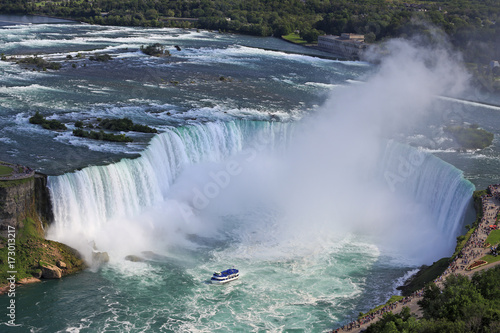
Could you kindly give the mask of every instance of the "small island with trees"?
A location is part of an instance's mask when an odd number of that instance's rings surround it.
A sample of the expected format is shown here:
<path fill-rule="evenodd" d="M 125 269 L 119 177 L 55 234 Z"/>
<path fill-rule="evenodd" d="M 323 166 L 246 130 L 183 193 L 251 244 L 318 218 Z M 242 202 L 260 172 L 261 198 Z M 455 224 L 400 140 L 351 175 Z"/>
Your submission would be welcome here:
<path fill-rule="evenodd" d="M 123 134 L 118 134 L 108 133 L 103 130 L 119 132 L 135 132 L 157 134 L 158 130 L 146 125 L 136 124 L 130 119 L 125 117 L 120 119 L 97 118 L 98 123 L 94 124 L 90 122 L 76 121 L 74 125 L 76 127 L 72 132 L 74 136 L 96 140 L 116 142 L 133 142 L 133 139 Z M 48 120 L 37 111 L 34 116 L 29 118 L 29 123 L 40 125 L 45 129 L 57 131 L 67 130 L 67 126 L 63 123 L 57 120 Z M 92 129 L 89 131 L 87 131 L 82 128 Z M 97 129 L 100 131 L 94 131 L 93 129 Z"/>
<path fill-rule="evenodd" d="M 37 111 L 34 116 L 33 116 L 29 118 L 29 122 L 32 124 L 36 124 L 41 125 L 44 129 L 55 130 L 65 130 L 67 129 L 66 125 L 57 120 L 48 120 L 44 117 Z"/>
<path fill-rule="evenodd" d="M 450 134 L 457 143 L 464 149 L 483 149 L 491 145 L 494 137 L 492 133 L 478 127 L 479 126 L 474 124 L 467 126 L 447 126 L 443 128 L 443 132 Z"/>
<path fill-rule="evenodd" d="M 123 134 L 113 134 L 104 132 L 104 130 L 127 132 L 131 131 L 136 132 L 157 134 L 157 130 L 146 125 L 136 124 L 130 119 L 125 117 L 126 118 L 117 119 L 99 118 L 97 119 L 98 123 L 94 125 L 90 123 L 84 124 L 83 120 L 75 122 L 75 127 L 78 127 L 73 131 L 73 135 L 79 137 L 92 139 L 96 140 L 116 142 L 133 142 L 133 139 Z M 84 127 L 92 129 L 99 129 L 99 131 L 84 131 Z"/>

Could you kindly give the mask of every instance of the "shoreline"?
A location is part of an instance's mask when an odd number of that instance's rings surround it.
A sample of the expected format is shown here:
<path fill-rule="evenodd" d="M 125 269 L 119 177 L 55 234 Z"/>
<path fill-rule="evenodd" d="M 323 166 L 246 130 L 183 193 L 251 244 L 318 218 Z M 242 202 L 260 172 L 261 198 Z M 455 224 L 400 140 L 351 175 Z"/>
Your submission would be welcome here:
<path fill-rule="evenodd" d="M 73 19 L 63 18 L 56 17 L 47 15 L 38 15 L 5 14 L 0 14 L 0 28 L 5 27 L 18 25 L 51 24 L 62 24 L 81 23 L 78 21 Z M 9 16 L 13 18 L 18 18 L 21 20 L 19 21 L 5 19 L 9 17 Z M 45 19 L 45 23 L 41 21 L 36 23 L 37 19 Z M 26 20 L 30 18 L 32 20 Z"/>
<path fill-rule="evenodd" d="M 304 55 L 322 59 L 338 61 L 354 61 L 365 62 L 361 60 L 353 60 L 341 57 L 341 56 L 333 54 L 331 56 L 326 54 L 327 52 L 312 44 L 303 45 L 291 42 L 281 37 L 269 36 L 271 37 L 279 39 L 296 46 L 304 47 L 306 49 L 317 51 L 324 53 L 323 55 L 317 54 L 312 54 L 304 52 L 296 52 L 288 50 L 283 50 L 268 48 L 259 48 L 263 50 L 281 52 L 288 54 Z M 92 24 L 78 21 L 73 19 L 56 17 L 45 15 L 27 15 L 5 14 L 3 16 L 13 16 L 37 18 L 47 18 L 66 22 L 29 22 L 7 21 L 2 20 L 2 15 L 0 13 L 0 29 L 5 26 L 11 26 L 3 23 L 12 23 L 11 25 L 22 25 L 43 24 L 51 24 L 78 23 L 99 26 L 123 27 L 121 26 Z M 234 34 L 244 36 L 253 36 L 234 32 L 224 32 L 227 34 Z M 186 28 L 188 29 L 203 30 L 211 32 L 212 30 L 208 29 L 190 28 Z M 172 27 L 163 27 L 166 29 L 179 29 Z M 147 29 L 149 27 L 142 27 Z M 129 27 L 135 27 L 134 25 Z"/>
<path fill-rule="evenodd" d="M 489 248 L 485 247 L 485 242 L 489 234 L 493 229 L 489 228 L 489 225 L 495 224 L 496 217 L 500 212 L 500 185 L 490 185 L 488 188 L 489 194 L 481 196 L 482 217 L 478 211 L 477 218 L 481 217 L 478 224 L 461 250 L 453 257 L 445 271 L 433 281 L 439 288 L 443 288 L 443 283 L 448 276 L 455 275 L 463 275 L 470 278 L 475 273 L 495 267 L 500 265 L 500 260 L 486 264 L 476 268 L 470 269 L 470 267 L 475 262 L 489 253 Z M 422 298 L 424 288 L 414 291 L 410 296 L 385 306 L 374 314 L 370 314 L 332 330 L 327 331 L 330 333 L 347 332 L 351 332 L 355 333 L 362 332 L 368 327 L 382 318 L 385 313 L 391 312 L 396 315 L 406 306 L 410 308 L 411 313 L 416 315 L 417 319 L 421 319 L 422 312 L 418 303 Z M 495 189 L 495 193 L 491 193 L 491 189 Z M 459 241 L 456 245 L 459 246 Z"/>

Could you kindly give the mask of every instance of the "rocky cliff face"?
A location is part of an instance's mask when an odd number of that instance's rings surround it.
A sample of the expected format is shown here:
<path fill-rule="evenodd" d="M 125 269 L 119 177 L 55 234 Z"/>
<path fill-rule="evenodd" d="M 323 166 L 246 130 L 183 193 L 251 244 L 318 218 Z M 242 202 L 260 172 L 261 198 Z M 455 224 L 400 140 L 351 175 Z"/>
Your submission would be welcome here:
<path fill-rule="evenodd" d="M 82 258 L 77 251 L 63 244 L 45 239 L 42 226 L 53 222 L 53 216 L 49 191 L 47 187 L 47 176 L 40 174 L 24 179 L 18 179 L 6 181 L 0 181 L 0 236 L 8 237 L 9 243 L 6 238 L 0 238 L 0 296 L 5 290 L 1 288 L 7 283 L 8 275 L 7 271 L 12 270 L 7 259 L 10 255 L 11 246 L 15 248 L 15 266 L 16 272 L 15 277 L 16 281 L 36 281 L 40 278 L 57 278 L 80 271 L 86 267 Z M 10 231 L 14 234 L 14 238 L 8 236 L 9 227 L 14 227 Z M 11 239 L 15 239 L 15 243 L 10 243 Z"/>
<path fill-rule="evenodd" d="M 0 235 L 4 236 L 9 226 L 15 227 L 17 229 L 25 218 L 33 214 L 35 209 L 43 223 L 52 223 L 53 217 L 49 191 L 47 187 L 47 176 L 42 174 L 36 174 L 35 177 L 20 180 L 4 181 L 0 181 Z"/>
<path fill-rule="evenodd" d="M 17 228 L 21 220 L 25 218 L 32 207 L 33 207 L 35 198 L 35 183 L 34 178 L 28 178 L 28 179 L 8 181 L 0 181 L 0 235 L 4 236 L 9 226 Z"/>
<path fill-rule="evenodd" d="M 53 213 L 50 192 L 47 186 L 47 175 L 39 173 L 35 173 L 35 201 L 37 213 L 44 223 L 51 224 L 54 218 Z"/>

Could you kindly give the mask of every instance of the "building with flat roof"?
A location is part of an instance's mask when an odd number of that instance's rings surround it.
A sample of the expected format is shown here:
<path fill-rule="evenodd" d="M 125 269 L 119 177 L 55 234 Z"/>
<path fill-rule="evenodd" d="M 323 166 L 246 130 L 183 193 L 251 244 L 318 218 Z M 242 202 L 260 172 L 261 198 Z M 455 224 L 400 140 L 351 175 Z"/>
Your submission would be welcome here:
<path fill-rule="evenodd" d="M 318 36 L 318 48 L 328 52 L 333 53 L 345 58 L 352 59 L 360 59 L 364 51 L 367 47 L 367 43 L 364 43 L 364 35 L 360 35 L 351 33 L 342 33 L 341 36 L 330 35 Z"/>

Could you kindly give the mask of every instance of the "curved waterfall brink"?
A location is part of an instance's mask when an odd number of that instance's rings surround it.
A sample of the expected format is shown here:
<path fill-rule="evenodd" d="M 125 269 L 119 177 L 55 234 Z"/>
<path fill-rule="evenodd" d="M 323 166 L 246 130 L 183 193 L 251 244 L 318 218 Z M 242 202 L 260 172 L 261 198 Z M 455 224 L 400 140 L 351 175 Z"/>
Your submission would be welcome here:
<path fill-rule="evenodd" d="M 51 194 L 54 212 L 54 237 L 58 239 L 58 233 L 67 230 L 88 230 L 89 234 L 112 218 L 122 216 L 132 217 L 140 213 L 143 209 L 163 200 L 173 182 L 182 170 L 188 165 L 204 162 L 218 162 L 247 148 L 253 144 L 280 145 L 287 140 L 290 124 L 284 123 L 241 121 L 201 123 L 177 128 L 172 128 L 161 134 L 154 137 L 146 150 L 136 159 L 124 159 L 117 163 L 103 166 L 93 166 L 59 176 L 50 176 L 48 184 Z"/>
<path fill-rule="evenodd" d="M 146 150 L 136 159 L 124 159 L 117 163 L 104 166 L 92 166 L 79 171 L 49 178 L 49 184 L 54 212 L 55 222 L 50 231 L 50 237 L 57 240 L 66 241 L 77 234 L 82 238 L 93 239 L 106 226 L 110 225 L 111 233 L 116 235 L 116 231 L 124 228 L 127 220 L 132 234 L 144 223 L 157 223 L 156 228 L 168 227 L 176 230 L 174 215 L 165 220 L 165 212 L 158 213 L 154 207 L 172 206 L 171 196 L 174 191 L 171 187 L 182 172 L 201 163 L 223 162 L 245 150 L 266 147 L 277 153 L 295 140 L 296 123 L 284 123 L 244 121 L 202 123 L 171 129 L 154 137 Z M 474 187 L 470 182 L 464 179 L 461 171 L 432 155 L 402 144 L 389 141 L 379 160 L 383 185 L 374 189 L 383 194 L 388 188 L 398 196 L 402 196 L 425 208 L 425 213 L 432 223 L 436 223 L 444 235 L 450 235 L 445 244 L 449 245 L 459 233 Z M 144 221 L 144 212 L 158 215 Z M 192 175 L 188 171 L 182 178 L 183 182 Z M 291 155 L 295 150 L 291 147 L 287 150 Z M 333 174 L 333 181 L 342 175 Z M 310 161 L 307 163 L 322 163 L 322 161 Z M 309 170 L 303 176 L 307 179 Z M 259 188 L 266 187 L 265 182 Z M 415 216 L 415 224 L 419 217 Z"/>
<path fill-rule="evenodd" d="M 433 155 L 409 146 L 391 141 L 387 144 L 382 161 L 382 169 L 384 180 L 391 190 L 408 195 L 416 202 L 427 207 L 441 230 L 453 240 L 460 234 L 466 211 L 472 199 L 472 194 L 475 189 L 474 185 L 463 177 L 463 172 L 446 162 Z"/>

